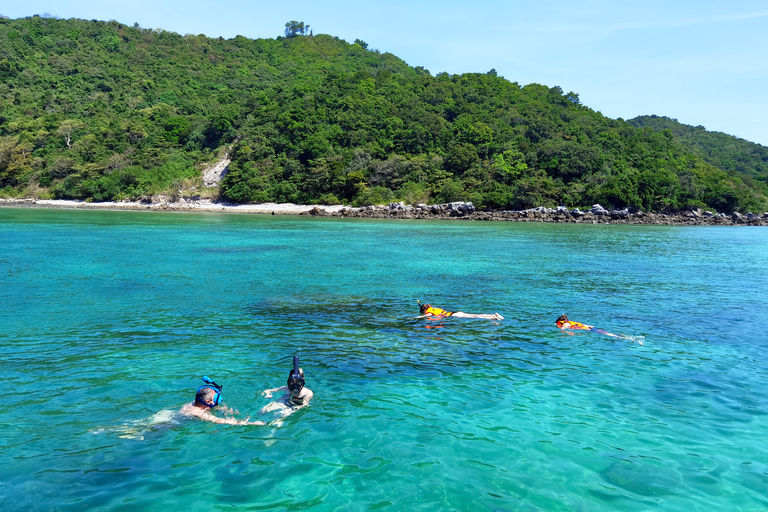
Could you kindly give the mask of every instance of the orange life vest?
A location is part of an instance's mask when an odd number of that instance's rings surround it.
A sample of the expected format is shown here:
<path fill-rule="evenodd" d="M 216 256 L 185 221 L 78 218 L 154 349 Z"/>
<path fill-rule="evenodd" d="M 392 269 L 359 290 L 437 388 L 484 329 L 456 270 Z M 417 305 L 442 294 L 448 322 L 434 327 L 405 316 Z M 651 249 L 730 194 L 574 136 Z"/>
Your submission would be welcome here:
<path fill-rule="evenodd" d="M 558 327 L 563 328 L 564 323 L 566 323 L 570 324 L 568 328 L 575 329 L 579 329 L 588 330 L 591 328 L 579 322 L 575 322 L 568 320 L 566 321 L 557 321 L 556 324 Z"/>

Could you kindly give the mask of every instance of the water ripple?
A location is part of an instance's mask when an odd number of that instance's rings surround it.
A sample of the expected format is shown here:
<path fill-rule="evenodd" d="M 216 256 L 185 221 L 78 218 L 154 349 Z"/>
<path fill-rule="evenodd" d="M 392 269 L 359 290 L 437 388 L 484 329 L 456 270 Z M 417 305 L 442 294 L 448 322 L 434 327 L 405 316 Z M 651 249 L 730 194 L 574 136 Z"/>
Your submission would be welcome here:
<path fill-rule="evenodd" d="M 768 342 L 760 329 L 768 318 L 768 237 L 756 230 L 398 222 L 239 216 L 133 215 L 126 212 L 13 212 L 3 209 L 0 216 L 0 296 L 7 308 L 0 330 L 0 355 L 14 400 L 0 420 L 0 452 L 14 463 L 0 467 L 0 496 L 8 509 L 153 510 L 172 502 L 176 508 L 363 510 L 533 510 L 748 510 L 768 507 L 768 453 L 762 441 L 768 431 Z M 265 427 L 218 425 L 182 419 L 176 412 L 192 399 L 204 373 L 224 384 L 224 403 L 254 418 L 268 401 L 259 391 L 284 384 L 293 354 L 300 354 L 308 385 L 316 394 L 310 406 Z M 439 322 L 417 319 L 417 299 L 451 309 L 482 313 L 502 312 L 504 322 L 451 318 Z M 588 332 L 566 335 L 553 325 L 561 313 L 610 331 L 645 338 L 645 345 Z"/>

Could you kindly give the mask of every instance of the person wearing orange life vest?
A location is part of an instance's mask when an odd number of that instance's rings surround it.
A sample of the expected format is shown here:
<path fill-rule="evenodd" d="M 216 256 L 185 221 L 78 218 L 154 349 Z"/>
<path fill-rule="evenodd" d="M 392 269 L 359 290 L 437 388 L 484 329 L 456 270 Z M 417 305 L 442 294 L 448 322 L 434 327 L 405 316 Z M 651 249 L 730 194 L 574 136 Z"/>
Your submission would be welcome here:
<path fill-rule="evenodd" d="M 563 314 L 557 319 L 556 324 L 561 330 L 569 329 L 580 330 L 586 330 L 617 338 L 626 339 L 633 339 L 626 336 L 610 333 L 602 329 L 599 329 L 593 326 L 587 325 L 569 320 L 566 314 Z M 640 342 L 641 346 L 642 342 Z"/>
<path fill-rule="evenodd" d="M 568 329 L 589 330 L 593 330 L 594 328 L 593 326 L 589 326 L 578 322 L 574 322 L 569 320 L 566 314 L 564 314 L 557 319 L 556 324 L 560 329 Z"/>
<path fill-rule="evenodd" d="M 448 317 L 469 318 L 479 318 L 491 320 L 502 320 L 505 318 L 498 313 L 490 314 L 470 314 L 459 311 L 453 312 L 433 307 L 429 304 L 421 304 L 420 301 L 416 301 L 419 303 L 421 316 L 415 318 L 431 317 L 440 318 Z"/>

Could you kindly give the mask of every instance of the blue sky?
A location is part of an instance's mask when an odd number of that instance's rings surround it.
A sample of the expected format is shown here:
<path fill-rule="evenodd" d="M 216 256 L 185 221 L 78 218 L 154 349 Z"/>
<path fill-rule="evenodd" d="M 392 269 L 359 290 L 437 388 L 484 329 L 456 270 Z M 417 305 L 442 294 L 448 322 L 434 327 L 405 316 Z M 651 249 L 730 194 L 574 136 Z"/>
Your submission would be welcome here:
<path fill-rule="evenodd" d="M 272 38 L 283 34 L 286 21 L 295 20 L 308 23 L 315 34 L 330 34 L 352 42 L 358 38 L 367 42 L 370 48 L 394 54 L 413 66 L 422 66 L 434 74 L 496 71 L 501 76 L 520 84 L 539 83 L 579 93 L 582 103 L 610 117 L 627 119 L 644 114 L 666 115 L 686 124 L 700 125 L 768 146 L 768 4 L 765 0 L 699 1 L 679 0 L 631 2 L 607 1 L 463 1 L 447 0 L 335 1 L 327 2 L 296 0 L 290 2 L 231 0 L 225 3 L 196 0 L 134 0 L 130 2 L 29 0 L 0 7 L 0 15 L 16 18 L 46 13 L 56 17 L 111 20 L 177 32 L 229 38 L 240 35 L 250 38 Z"/>

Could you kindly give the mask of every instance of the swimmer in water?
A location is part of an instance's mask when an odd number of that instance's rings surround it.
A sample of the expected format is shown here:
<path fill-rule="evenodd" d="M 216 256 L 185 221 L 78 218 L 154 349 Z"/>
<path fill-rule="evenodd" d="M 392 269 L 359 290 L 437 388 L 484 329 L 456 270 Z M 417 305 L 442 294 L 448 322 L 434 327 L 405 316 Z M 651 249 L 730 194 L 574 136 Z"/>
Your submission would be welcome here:
<path fill-rule="evenodd" d="M 261 409 L 260 414 L 265 414 L 269 412 L 275 412 L 275 416 L 281 418 L 285 418 L 297 410 L 307 405 L 313 396 L 313 392 L 305 386 L 304 374 L 303 369 L 299 368 L 299 357 L 294 355 L 293 362 L 293 369 L 290 371 L 286 386 L 266 390 L 261 393 L 265 398 L 272 398 L 274 392 L 284 392 L 284 395 L 276 401 L 272 402 Z"/>
<path fill-rule="evenodd" d="M 556 321 L 556 324 L 561 330 L 566 329 L 587 330 L 591 330 L 596 329 L 592 326 L 586 325 L 578 322 L 574 322 L 569 320 L 566 314 L 562 314 Z"/>
<path fill-rule="evenodd" d="M 471 318 L 478 318 L 492 320 L 502 320 L 505 318 L 498 313 L 490 314 L 470 314 L 459 311 L 453 312 L 433 307 L 429 304 L 422 304 L 417 300 L 419 304 L 421 316 L 415 318 L 420 318 L 429 317 L 439 319 L 446 317 Z"/>
<path fill-rule="evenodd" d="M 585 330 L 617 338 L 635 341 L 641 345 L 643 345 L 642 337 L 637 337 L 613 334 L 602 329 L 595 328 L 594 326 L 587 325 L 569 320 L 566 314 L 562 314 L 556 321 L 556 325 L 562 330 L 570 329 L 577 330 Z M 567 334 L 573 334 L 572 332 Z"/>
<path fill-rule="evenodd" d="M 221 401 L 221 392 L 223 387 L 217 384 L 206 376 L 202 377 L 206 384 L 198 388 L 194 402 L 185 404 L 179 412 L 182 416 L 193 417 L 219 424 L 242 425 L 266 425 L 261 421 L 249 421 L 248 416 L 244 420 L 240 420 L 230 417 L 223 418 L 213 415 L 212 410 L 220 405 Z M 238 412 L 224 408 L 225 412 L 232 413 Z"/>

